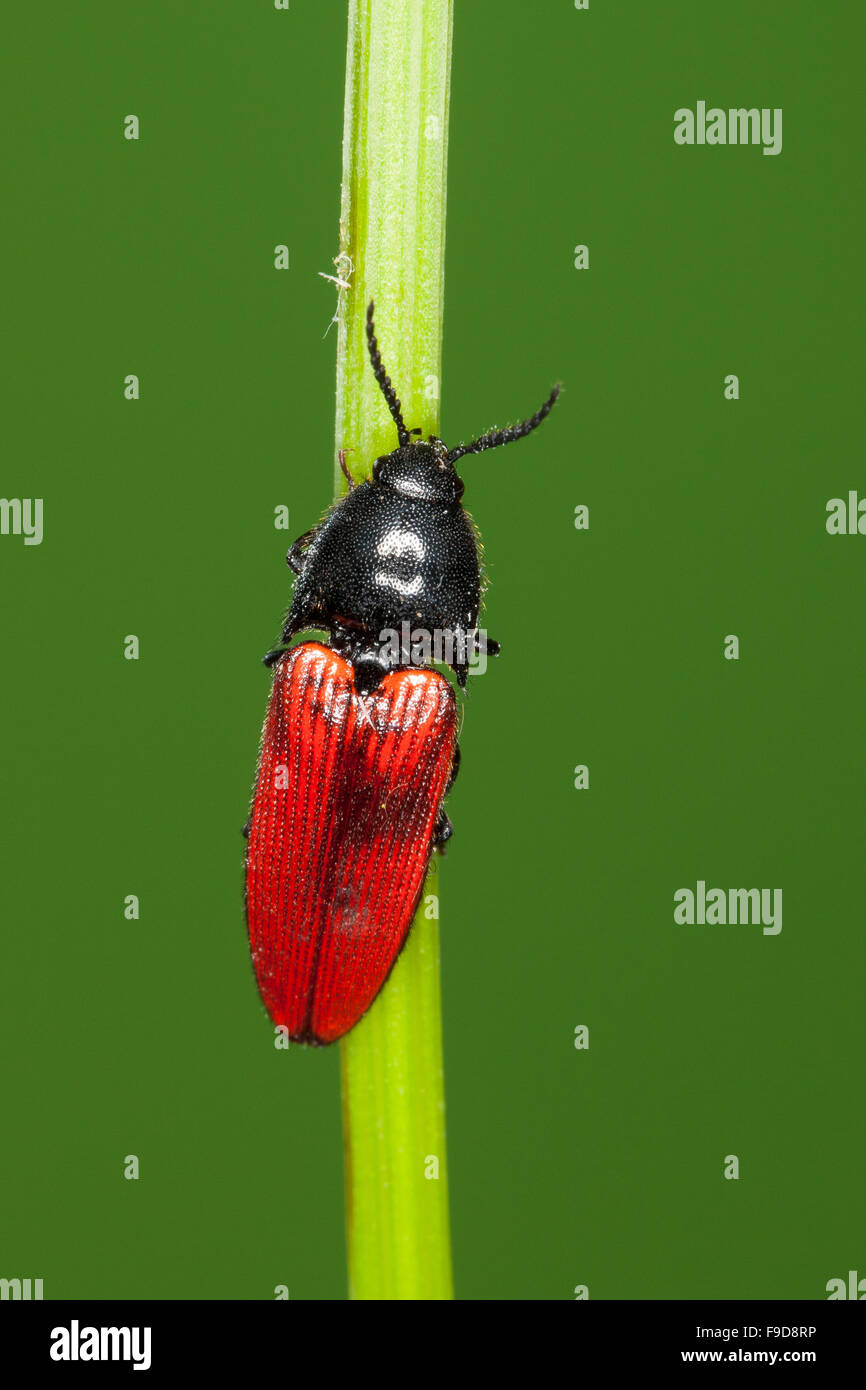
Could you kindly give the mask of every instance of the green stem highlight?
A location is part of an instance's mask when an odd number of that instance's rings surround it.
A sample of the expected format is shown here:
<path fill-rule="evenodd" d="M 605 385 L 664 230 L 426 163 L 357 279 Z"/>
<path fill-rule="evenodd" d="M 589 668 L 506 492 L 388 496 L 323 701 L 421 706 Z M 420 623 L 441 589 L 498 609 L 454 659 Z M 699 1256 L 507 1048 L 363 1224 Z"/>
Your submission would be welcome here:
<path fill-rule="evenodd" d="M 340 291 L 338 323 L 336 449 L 349 448 L 348 465 L 357 482 L 368 476 L 374 459 L 396 447 L 396 432 L 368 362 L 364 329 L 366 304 L 375 299 L 378 343 L 409 427 L 420 426 L 424 435 L 438 434 L 443 302 L 447 145 L 453 0 L 350 0 L 344 123 L 339 275 L 351 287 Z M 341 1044 L 350 1297 L 360 1299 L 448 1299 L 453 1296 L 448 1211 L 439 971 L 438 866 L 433 862 L 407 944 L 381 994 L 365 1018 Z M 345 485 L 335 456 L 336 493 Z"/>

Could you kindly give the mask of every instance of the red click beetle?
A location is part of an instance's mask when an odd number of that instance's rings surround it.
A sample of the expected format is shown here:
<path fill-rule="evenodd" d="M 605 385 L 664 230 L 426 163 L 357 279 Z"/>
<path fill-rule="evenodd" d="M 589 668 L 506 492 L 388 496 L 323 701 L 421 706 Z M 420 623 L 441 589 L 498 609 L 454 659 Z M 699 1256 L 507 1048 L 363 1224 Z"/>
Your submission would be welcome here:
<path fill-rule="evenodd" d="M 340 455 L 350 491 L 288 551 L 287 561 L 297 580 L 280 647 L 263 659 L 275 671 L 246 836 L 245 901 L 250 947 L 258 986 L 271 1018 L 295 1041 L 320 1045 L 338 1040 L 356 1024 L 376 998 L 407 938 L 433 848 L 441 850 L 453 830 L 441 804 L 459 766 L 456 699 L 452 683 L 429 665 L 429 652 L 442 653 L 462 689 L 473 657 L 500 650 L 478 626 L 482 587 L 476 530 L 461 504 L 464 486 L 453 465 L 459 458 L 524 438 L 547 417 L 560 391 L 557 385 L 533 417 L 450 450 L 434 435 L 423 441 L 403 423 L 402 408 L 378 352 L 371 301 L 365 325 L 372 368 L 396 425 L 399 447 L 374 461 L 371 478 L 355 486 Z M 326 631 L 331 643 L 290 640 L 309 629 Z"/>

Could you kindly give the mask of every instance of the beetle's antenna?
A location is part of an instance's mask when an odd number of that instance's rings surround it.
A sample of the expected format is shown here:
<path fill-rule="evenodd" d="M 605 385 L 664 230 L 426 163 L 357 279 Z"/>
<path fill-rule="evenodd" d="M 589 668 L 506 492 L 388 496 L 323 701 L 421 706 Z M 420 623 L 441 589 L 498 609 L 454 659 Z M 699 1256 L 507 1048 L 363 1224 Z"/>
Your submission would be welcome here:
<path fill-rule="evenodd" d="M 556 384 L 545 402 L 533 416 L 518 424 L 502 430 L 490 431 L 468 444 L 461 444 L 447 453 L 447 461 L 452 463 L 468 454 L 477 453 L 512 442 L 529 434 L 539 426 L 550 412 L 560 392 L 560 385 Z"/>
<path fill-rule="evenodd" d="M 410 432 L 406 427 L 403 419 L 401 404 L 384 367 L 375 334 L 374 321 L 374 301 L 371 300 L 368 305 L 366 319 L 366 333 L 371 362 L 376 380 L 385 398 L 397 429 L 400 447 L 410 443 Z"/>

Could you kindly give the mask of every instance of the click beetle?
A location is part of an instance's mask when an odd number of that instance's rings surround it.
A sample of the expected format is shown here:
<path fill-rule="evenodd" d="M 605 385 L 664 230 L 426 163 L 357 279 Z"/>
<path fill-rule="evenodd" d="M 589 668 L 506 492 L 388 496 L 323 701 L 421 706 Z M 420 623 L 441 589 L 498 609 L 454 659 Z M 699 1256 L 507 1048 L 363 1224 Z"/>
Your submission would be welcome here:
<path fill-rule="evenodd" d="M 454 465 L 460 458 L 524 438 L 547 417 L 560 391 L 557 385 L 532 417 L 449 450 L 435 435 L 423 441 L 405 425 L 400 401 L 385 370 L 376 339 L 372 301 L 367 310 L 366 329 L 371 366 L 397 429 L 398 448 L 374 461 L 371 478 L 355 486 L 340 455 L 350 491 L 290 548 L 286 561 L 298 577 L 279 648 L 264 659 L 275 670 L 246 835 L 245 899 L 250 948 L 258 985 L 271 1018 L 296 1041 L 322 1045 L 338 1040 L 358 1022 L 381 990 L 409 932 L 433 848 L 441 849 L 452 831 L 441 804 L 458 768 L 457 705 L 453 685 L 418 652 L 419 632 L 433 643 L 423 650 L 452 668 L 461 689 L 475 655 L 500 650 L 478 627 L 482 588 L 477 534 L 461 503 L 464 487 Z M 291 639 L 312 629 L 328 633 L 329 643 Z M 393 640 L 410 630 L 411 642 Z"/>

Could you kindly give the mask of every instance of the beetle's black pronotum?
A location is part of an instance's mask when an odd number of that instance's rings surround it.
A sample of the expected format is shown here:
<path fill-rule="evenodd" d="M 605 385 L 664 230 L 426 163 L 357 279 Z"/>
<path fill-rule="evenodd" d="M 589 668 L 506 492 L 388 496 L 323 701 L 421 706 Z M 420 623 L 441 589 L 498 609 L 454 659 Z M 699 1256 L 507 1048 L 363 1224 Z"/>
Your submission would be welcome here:
<path fill-rule="evenodd" d="M 327 629 L 334 648 L 354 664 L 356 689 L 363 693 L 374 689 L 389 669 L 419 664 L 404 647 L 399 656 L 384 646 L 386 633 L 403 632 L 404 626 L 443 638 L 452 653 L 444 659 L 454 670 L 459 684 L 464 687 L 471 659 L 481 648 L 494 655 L 500 649 L 477 628 L 482 589 L 477 534 L 460 501 L 465 487 L 454 466 L 458 459 L 512 442 L 528 435 L 547 417 L 560 391 L 557 384 L 537 413 L 515 426 L 492 431 L 450 450 L 435 435 L 422 442 L 405 424 L 399 400 L 384 367 L 375 337 L 372 300 L 367 310 L 366 329 L 372 367 L 397 428 L 398 448 L 374 461 L 371 479 L 355 486 L 340 455 L 350 490 L 316 527 L 299 538 L 289 550 L 287 561 L 298 577 L 283 635 L 284 643 L 305 629 Z"/>

